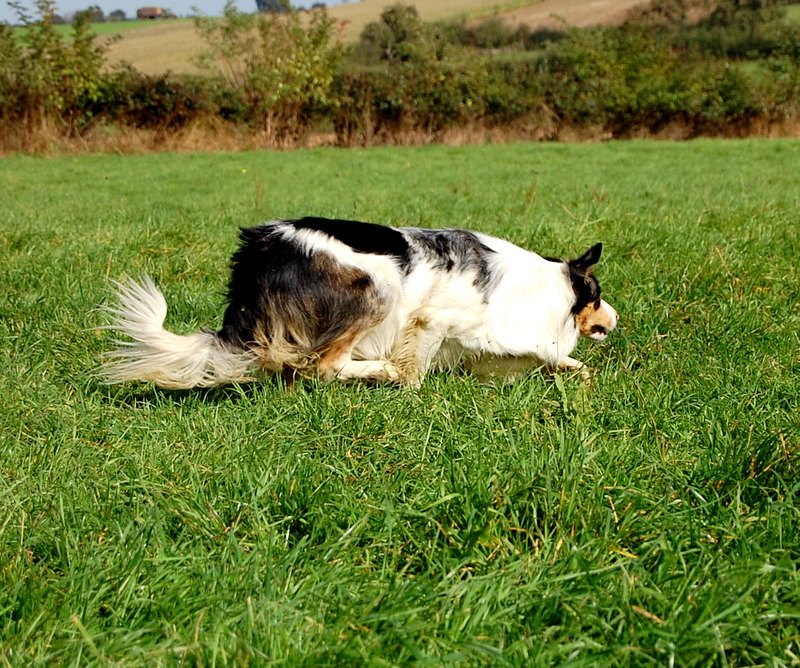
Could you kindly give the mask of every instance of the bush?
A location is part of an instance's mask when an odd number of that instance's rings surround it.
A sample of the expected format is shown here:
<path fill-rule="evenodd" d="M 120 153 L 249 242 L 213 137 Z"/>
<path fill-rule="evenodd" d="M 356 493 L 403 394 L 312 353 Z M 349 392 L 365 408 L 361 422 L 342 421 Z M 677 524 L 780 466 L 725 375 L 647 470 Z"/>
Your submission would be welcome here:
<path fill-rule="evenodd" d="M 487 85 L 488 78 L 486 69 L 477 61 L 467 61 L 462 63 L 397 63 L 390 66 L 352 69 L 336 77 L 335 94 L 340 102 L 334 114 L 334 125 L 341 144 L 370 143 L 374 137 L 384 137 L 412 130 L 434 137 L 446 129 L 480 120 L 484 113 L 483 94 Z"/>
<path fill-rule="evenodd" d="M 522 127 L 528 136 L 558 137 L 559 129 L 573 128 L 624 136 L 681 125 L 685 136 L 743 128 L 752 120 L 782 121 L 800 116 L 800 28 L 765 20 L 757 25 L 770 35 L 769 56 L 744 69 L 730 59 L 709 55 L 709 36 L 720 30 L 735 38 L 746 16 L 771 17 L 775 9 L 746 6 L 717 12 L 695 29 L 684 20 L 689 7 L 707 0 L 663 0 L 621 28 L 573 30 L 548 36 L 509 30 L 493 19 L 471 28 L 464 23 L 425 24 L 412 7 L 393 6 L 365 30 L 354 60 L 374 60 L 374 65 L 340 67 L 345 52 L 333 39 L 333 22 L 322 9 L 301 20 L 299 13 L 242 15 L 229 0 L 222 20 L 198 19 L 196 25 L 210 47 L 203 61 L 212 76 L 145 75 L 131 68 L 107 70 L 104 51 L 88 28 L 88 13 L 77 17 L 71 38 L 63 38 L 53 29 L 53 5 L 50 0 L 37 0 L 35 20 L 17 7 L 24 28 L 18 33 L 0 23 L 0 146 L 21 146 L 17 137 L 55 131 L 64 136 L 82 136 L 98 121 L 159 131 L 173 131 L 217 117 L 266 132 L 272 142 L 293 146 L 312 126 L 335 129 L 340 144 L 436 140 L 454 128 Z M 544 46 L 530 53 L 521 51 L 542 37 Z M 507 53 L 486 55 L 485 50 L 506 49 Z M 732 48 L 719 46 L 718 52 L 729 54 Z M 662 21 L 671 14 L 674 25 Z"/>
<path fill-rule="evenodd" d="M 786 13 L 783 0 L 718 0 L 655 0 L 650 5 L 638 7 L 630 13 L 627 24 L 631 26 L 657 29 L 670 35 L 672 47 L 678 50 L 695 48 L 716 58 L 737 59 L 764 59 L 778 50 L 787 26 L 785 19 Z M 704 17 L 698 21 L 691 21 L 689 16 L 699 14 Z"/>
<path fill-rule="evenodd" d="M 484 104 L 487 120 L 490 125 L 499 126 L 518 121 L 539 112 L 545 105 L 545 78 L 541 76 L 538 59 L 531 58 L 510 60 L 493 58 L 487 64 L 488 79 L 484 94 Z"/>
<path fill-rule="evenodd" d="M 6 24 L 0 24 L 0 121 L 18 124 L 29 134 L 46 125 L 54 125 L 66 134 L 79 134 L 92 119 L 91 110 L 102 89 L 104 77 L 105 47 L 95 43 L 96 36 L 90 31 L 91 10 L 77 14 L 73 22 L 71 38 L 62 37 L 54 28 L 55 5 L 52 0 L 35 0 L 36 15 L 31 15 L 20 4 L 10 3 L 17 13 L 22 29 L 17 33 Z"/>
<path fill-rule="evenodd" d="M 246 15 L 239 12 L 233 0 L 227 0 L 222 21 L 198 18 L 195 24 L 208 45 L 210 51 L 198 62 L 207 69 L 215 70 L 222 76 L 233 93 L 231 98 L 244 102 L 248 123 L 264 130 L 277 141 L 295 138 L 304 130 L 314 115 L 336 105 L 336 101 L 330 94 L 334 74 L 344 52 L 333 40 L 333 22 L 323 8 L 313 10 L 310 21 L 304 22 L 296 11 L 291 10 L 283 14 Z"/>
<path fill-rule="evenodd" d="M 108 120 L 139 128 L 159 130 L 178 130 L 198 121 L 214 116 L 235 119 L 238 109 L 232 112 L 224 106 L 223 100 L 230 99 L 230 91 L 217 80 L 206 77 L 168 74 L 158 75 L 147 75 L 130 68 L 123 68 L 108 77 L 96 106 L 95 114 Z M 231 107 L 236 105 L 231 99 Z"/>
<path fill-rule="evenodd" d="M 355 47 L 353 56 L 355 61 L 364 64 L 373 64 L 382 63 L 391 64 L 415 62 L 431 62 L 443 59 L 445 48 L 448 43 L 448 36 L 443 26 L 425 23 L 420 17 L 415 7 L 398 4 L 386 8 L 381 14 L 379 20 L 368 23 L 362 31 L 359 42 Z"/>
<path fill-rule="evenodd" d="M 667 41 L 647 30 L 629 28 L 624 30 L 600 29 L 589 31 L 574 31 L 569 38 L 551 47 L 541 62 L 541 74 L 547 79 L 545 101 L 565 124 L 579 126 L 598 125 L 616 134 L 625 134 L 635 130 L 657 130 L 668 123 L 680 121 L 697 128 L 740 120 L 756 113 L 756 106 L 748 92 L 748 83 L 739 71 L 696 54 L 676 52 Z"/>

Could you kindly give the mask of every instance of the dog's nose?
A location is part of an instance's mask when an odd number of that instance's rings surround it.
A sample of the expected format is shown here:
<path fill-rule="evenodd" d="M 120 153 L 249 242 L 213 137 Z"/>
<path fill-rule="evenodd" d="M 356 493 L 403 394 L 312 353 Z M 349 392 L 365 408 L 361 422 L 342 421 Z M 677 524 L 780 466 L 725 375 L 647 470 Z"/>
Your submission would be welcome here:
<path fill-rule="evenodd" d="M 607 310 L 609 319 L 609 324 L 607 328 L 606 333 L 607 333 L 615 328 L 618 322 L 618 315 L 615 309 L 606 302 L 602 301 L 603 307 Z"/>

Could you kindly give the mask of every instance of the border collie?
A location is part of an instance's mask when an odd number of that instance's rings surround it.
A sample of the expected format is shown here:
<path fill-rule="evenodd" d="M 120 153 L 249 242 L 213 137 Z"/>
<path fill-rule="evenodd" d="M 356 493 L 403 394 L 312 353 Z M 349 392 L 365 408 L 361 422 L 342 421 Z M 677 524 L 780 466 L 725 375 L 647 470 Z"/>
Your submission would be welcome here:
<path fill-rule="evenodd" d="M 166 388 L 180 389 L 254 380 L 256 372 L 281 373 L 286 377 L 319 375 L 323 379 L 387 381 L 418 386 L 427 370 L 463 368 L 481 375 L 507 376 L 538 367 L 580 369 L 584 366 L 570 356 L 581 335 L 602 342 L 617 323 L 617 312 L 600 297 L 600 287 L 592 272 L 603 247 L 598 243 L 577 259 L 563 261 L 540 256 L 495 237 L 459 229 L 392 228 L 363 222 L 310 218 L 275 221 L 240 230 L 241 246 L 233 256 L 227 306 L 221 329 L 180 336 L 163 329 L 167 308 L 164 297 L 151 281 L 118 283 L 118 305 L 106 308 L 114 320 L 108 327 L 132 338 L 107 355 L 104 366 L 107 382 L 149 381 Z"/>

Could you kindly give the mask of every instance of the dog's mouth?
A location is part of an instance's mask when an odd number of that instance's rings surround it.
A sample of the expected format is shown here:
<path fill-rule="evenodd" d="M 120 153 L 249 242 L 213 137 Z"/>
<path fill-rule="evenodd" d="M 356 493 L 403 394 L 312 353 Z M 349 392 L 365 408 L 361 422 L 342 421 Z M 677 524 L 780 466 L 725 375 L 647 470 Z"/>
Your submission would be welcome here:
<path fill-rule="evenodd" d="M 608 331 L 606 327 L 599 325 L 593 325 L 590 330 L 589 337 L 590 338 L 597 341 L 604 341 L 608 335 Z"/>

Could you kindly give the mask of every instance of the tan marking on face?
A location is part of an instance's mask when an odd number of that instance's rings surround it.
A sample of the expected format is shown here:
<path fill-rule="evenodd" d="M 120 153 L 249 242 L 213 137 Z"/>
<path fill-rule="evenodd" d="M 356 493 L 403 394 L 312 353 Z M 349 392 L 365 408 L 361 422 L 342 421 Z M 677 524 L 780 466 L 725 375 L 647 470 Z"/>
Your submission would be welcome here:
<path fill-rule="evenodd" d="M 603 341 L 611 330 L 616 326 L 618 318 L 616 311 L 607 303 L 603 300 L 599 299 L 589 304 L 575 316 L 577 326 L 581 335 L 599 341 Z"/>

